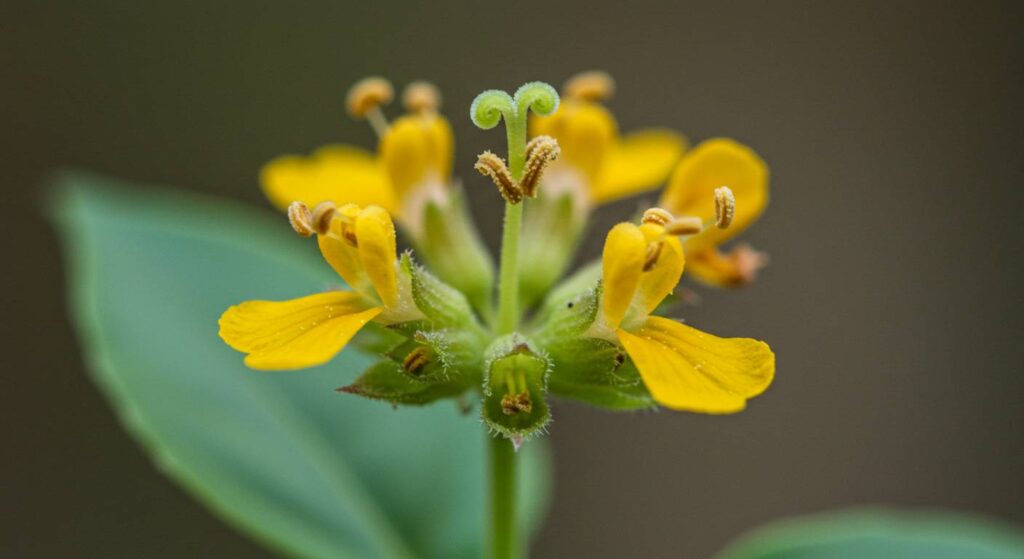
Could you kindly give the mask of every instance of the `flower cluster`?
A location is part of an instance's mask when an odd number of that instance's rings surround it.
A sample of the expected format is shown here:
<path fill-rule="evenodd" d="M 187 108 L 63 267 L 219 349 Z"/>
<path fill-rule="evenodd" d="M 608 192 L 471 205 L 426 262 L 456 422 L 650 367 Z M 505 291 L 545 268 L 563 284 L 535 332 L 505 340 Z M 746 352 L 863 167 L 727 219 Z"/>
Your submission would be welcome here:
<path fill-rule="evenodd" d="M 494 90 L 480 94 L 469 111 L 474 123 L 487 130 L 504 121 L 508 140 L 508 160 L 489 151 L 480 155 L 475 169 L 493 181 L 507 206 L 498 271 L 469 217 L 458 183 L 452 180 L 453 137 L 436 88 L 422 81 L 409 85 L 401 97 L 408 113 L 389 123 L 382 110 L 395 96 L 388 81 L 372 77 L 353 86 L 347 101 L 350 115 L 369 121 L 380 138 L 376 155 L 352 146 L 328 146 L 309 156 L 285 156 L 267 163 L 260 178 L 268 198 L 284 211 L 297 234 L 316 237 L 322 256 L 344 281 L 346 287 L 281 302 L 251 301 L 229 308 L 220 319 L 220 336 L 254 369 L 295 369 L 324 364 L 351 342 L 381 358 L 341 391 L 397 404 L 418 405 L 453 397 L 468 411 L 476 394 L 482 418 L 491 430 L 517 443 L 544 430 L 550 419 L 549 394 L 618 410 L 664 407 L 703 413 L 734 413 L 769 386 L 774 374 L 774 355 L 764 342 L 743 338 L 720 338 L 655 314 L 677 287 L 685 267 L 701 281 L 721 287 L 748 284 L 767 258 L 744 244 L 727 253 L 719 249 L 763 213 L 769 195 L 766 164 L 750 149 L 729 139 L 712 139 L 690 148 L 682 135 L 661 128 L 620 135 L 614 118 L 602 102 L 610 97 L 614 85 L 606 74 L 591 72 L 570 79 L 561 96 L 546 83 L 528 83 L 512 95 Z M 659 202 L 635 221 L 617 224 L 607 234 L 601 260 L 563 277 L 591 212 L 600 204 L 653 189 L 668 181 Z M 398 256 L 395 223 L 413 249 Z"/>

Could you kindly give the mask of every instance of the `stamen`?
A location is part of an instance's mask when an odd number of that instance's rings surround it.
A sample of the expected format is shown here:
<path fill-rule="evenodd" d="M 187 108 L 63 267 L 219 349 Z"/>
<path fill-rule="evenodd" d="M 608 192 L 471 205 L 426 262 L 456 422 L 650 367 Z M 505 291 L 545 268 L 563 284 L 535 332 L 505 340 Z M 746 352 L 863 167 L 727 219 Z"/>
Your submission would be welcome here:
<path fill-rule="evenodd" d="M 664 243 L 661 241 L 652 243 L 647 246 L 643 271 L 646 272 L 654 268 L 659 258 Z"/>
<path fill-rule="evenodd" d="M 563 87 L 564 95 L 569 98 L 584 101 L 603 101 L 612 97 L 615 86 L 614 81 L 608 73 L 601 71 L 588 71 L 576 75 L 569 79 Z"/>
<path fill-rule="evenodd" d="M 688 216 L 675 219 L 664 228 L 667 234 L 676 236 L 697 234 L 701 232 L 703 228 L 703 224 L 700 218 L 693 216 Z"/>
<path fill-rule="evenodd" d="M 346 101 L 346 106 L 349 113 L 353 118 L 368 120 L 375 131 L 381 137 L 388 132 L 389 126 L 380 108 L 393 100 L 394 92 L 391 84 L 383 78 L 377 77 L 370 77 L 359 81 L 350 88 Z"/>
<path fill-rule="evenodd" d="M 716 188 L 714 192 L 716 224 L 718 228 L 723 229 L 728 228 L 734 219 L 736 204 L 734 195 L 730 188 L 726 186 Z"/>
<path fill-rule="evenodd" d="M 523 195 L 522 191 L 513 178 L 504 161 L 499 157 L 490 151 L 486 151 L 478 156 L 478 160 L 474 167 L 479 172 L 483 175 L 490 177 L 497 187 L 502 197 L 510 204 L 516 204 L 522 201 Z"/>
<path fill-rule="evenodd" d="M 434 84 L 424 81 L 415 81 L 406 86 L 402 95 L 402 102 L 404 107 L 409 111 L 415 113 L 428 113 L 438 111 L 441 105 L 441 95 L 439 90 Z"/>
<path fill-rule="evenodd" d="M 668 211 L 659 207 L 655 207 L 649 209 L 644 212 L 642 219 L 642 224 L 653 224 L 660 225 L 664 227 L 674 220 L 674 216 Z"/>
<path fill-rule="evenodd" d="M 331 221 L 336 213 L 336 207 L 334 203 L 330 201 L 324 201 L 316 205 L 312 212 L 312 226 L 318 234 L 326 234 L 330 228 Z"/>
<path fill-rule="evenodd" d="M 295 201 L 289 205 L 287 212 L 289 222 L 294 231 L 301 236 L 308 237 L 315 233 L 312 214 L 306 203 Z"/>
<path fill-rule="evenodd" d="M 501 403 L 502 410 L 505 415 L 516 415 L 520 413 L 530 413 L 532 410 L 532 401 L 528 390 L 525 390 L 518 394 L 507 394 L 502 398 Z"/>
<path fill-rule="evenodd" d="M 519 185 L 523 194 L 531 198 L 536 197 L 538 185 L 545 170 L 560 154 L 560 148 L 558 142 L 550 136 L 538 136 L 529 141 L 526 147 L 526 160 L 524 173 Z"/>
<path fill-rule="evenodd" d="M 426 347 L 417 347 L 408 354 L 404 359 L 402 365 L 404 371 L 413 376 L 418 376 L 424 367 L 430 362 L 429 351 Z"/>

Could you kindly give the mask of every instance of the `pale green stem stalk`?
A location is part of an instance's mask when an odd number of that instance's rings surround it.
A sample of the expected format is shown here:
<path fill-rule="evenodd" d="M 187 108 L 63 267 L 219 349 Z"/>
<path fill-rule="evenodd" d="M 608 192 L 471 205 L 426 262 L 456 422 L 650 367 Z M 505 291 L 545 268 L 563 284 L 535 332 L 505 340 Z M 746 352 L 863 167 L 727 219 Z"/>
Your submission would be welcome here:
<path fill-rule="evenodd" d="M 518 204 L 506 203 L 501 252 L 499 284 L 499 303 L 497 329 L 499 334 L 511 333 L 518 327 L 519 315 L 519 272 L 518 267 L 520 230 L 525 199 Z M 506 119 L 509 170 L 515 180 L 521 179 L 525 160 L 526 132 L 525 114 L 517 118 Z"/>
<path fill-rule="evenodd" d="M 490 559 L 518 559 L 520 555 L 519 547 L 520 543 L 515 519 L 516 503 L 516 453 L 511 442 L 503 437 L 488 436 L 490 449 L 491 471 L 491 515 L 490 538 Z"/>

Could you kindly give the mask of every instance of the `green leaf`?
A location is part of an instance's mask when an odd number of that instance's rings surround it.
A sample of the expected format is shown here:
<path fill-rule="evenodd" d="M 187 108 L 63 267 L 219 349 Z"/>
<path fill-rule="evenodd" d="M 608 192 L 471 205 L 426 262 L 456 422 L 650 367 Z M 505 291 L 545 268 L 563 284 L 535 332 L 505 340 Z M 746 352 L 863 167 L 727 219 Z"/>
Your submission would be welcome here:
<path fill-rule="evenodd" d="M 835 512 L 777 522 L 761 528 L 742 538 L 719 555 L 716 559 L 859 559 L 866 558 L 921 559 L 1021 559 L 1024 555 L 1024 536 L 1021 532 L 999 524 L 960 514 L 932 512 L 905 512 L 876 508 Z"/>
<path fill-rule="evenodd" d="M 251 298 L 286 300 L 341 283 L 320 258 L 313 243 L 293 236 L 284 219 L 202 197 L 117 183 L 91 175 L 75 174 L 60 177 L 53 207 L 67 257 L 72 314 L 91 373 L 129 431 L 149 451 L 157 466 L 224 518 L 275 549 L 300 557 L 399 557 L 474 558 L 482 555 L 485 512 L 485 433 L 476 418 L 459 416 L 453 404 L 399 409 L 336 392 L 374 359 L 351 347 L 327 365 L 305 371 L 272 373 L 247 370 L 240 355 L 217 339 L 217 318 L 226 307 Z M 523 457 L 523 521 L 535 528 L 543 515 L 549 462 L 541 445 L 532 445 Z"/>

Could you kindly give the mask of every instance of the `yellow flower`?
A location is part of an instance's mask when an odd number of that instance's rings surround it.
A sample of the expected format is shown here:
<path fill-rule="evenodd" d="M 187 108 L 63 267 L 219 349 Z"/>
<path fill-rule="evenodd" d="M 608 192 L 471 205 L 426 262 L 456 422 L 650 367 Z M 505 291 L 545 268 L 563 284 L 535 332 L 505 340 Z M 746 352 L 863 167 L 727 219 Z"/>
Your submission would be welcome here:
<path fill-rule="evenodd" d="M 774 354 L 764 342 L 746 338 L 719 338 L 669 319 L 650 315 L 664 298 L 673 291 L 682 274 L 685 261 L 683 243 L 677 238 L 666 233 L 665 224 L 646 219 L 644 224 L 619 223 L 608 233 L 603 254 L 603 275 L 600 311 L 588 335 L 620 343 L 632 360 L 649 391 L 658 403 L 672 409 L 717 414 L 737 412 L 745 408 L 746 400 L 762 393 L 770 384 L 774 375 Z"/>
<path fill-rule="evenodd" d="M 607 109 L 596 101 L 610 94 L 610 81 L 597 88 L 580 82 L 595 79 L 593 74 L 581 74 L 567 83 L 559 110 L 549 116 L 535 116 L 530 123 L 532 136 L 546 135 L 556 138 L 561 149 L 561 156 L 546 172 L 542 195 L 572 193 L 583 208 L 612 201 L 657 187 L 666 179 L 686 147 L 686 140 L 680 135 L 667 129 L 646 129 L 620 137 L 615 119 Z"/>
<path fill-rule="evenodd" d="M 420 231 L 423 205 L 430 200 L 443 200 L 451 178 L 453 139 L 451 128 L 446 119 L 434 112 L 406 115 L 393 122 L 381 138 L 376 156 L 358 147 L 343 145 L 326 146 L 307 157 L 292 155 L 281 156 L 266 164 L 261 171 L 261 184 L 270 201 L 281 209 L 286 209 L 291 202 L 300 201 L 312 206 L 326 200 L 362 205 L 378 205 L 393 213 L 415 236 Z"/>
<path fill-rule="evenodd" d="M 324 258 L 354 291 L 330 291 L 283 302 L 249 301 L 228 309 L 220 318 L 220 336 L 230 347 L 248 354 L 244 362 L 254 369 L 275 370 L 303 368 L 325 363 L 342 350 L 355 333 L 371 320 L 387 324 L 418 319 L 423 316 L 412 300 L 408 278 L 398 272 L 394 225 L 387 211 L 378 206 L 361 207 L 350 203 L 335 210 L 331 205 L 320 206 L 313 215 L 304 204 L 298 203 L 288 211 L 297 230 L 308 233 L 317 230 L 319 248 Z"/>
<path fill-rule="evenodd" d="M 733 286 L 748 283 L 753 280 L 757 270 L 765 264 L 765 256 L 742 244 L 727 254 L 720 252 L 719 247 L 747 228 L 763 213 L 769 199 L 769 173 L 766 163 L 750 148 L 729 139 L 713 139 L 703 142 L 684 156 L 676 168 L 662 196 L 659 205 L 678 215 L 696 215 L 706 221 L 714 218 L 714 189 L 727 185 L 734 193 L 736 205 L 735 215 L 731 224 L 726 228 L 710 227 L 686 240 L 684 247 L 691 273 L 703 281 L 718 286 Z"/>

